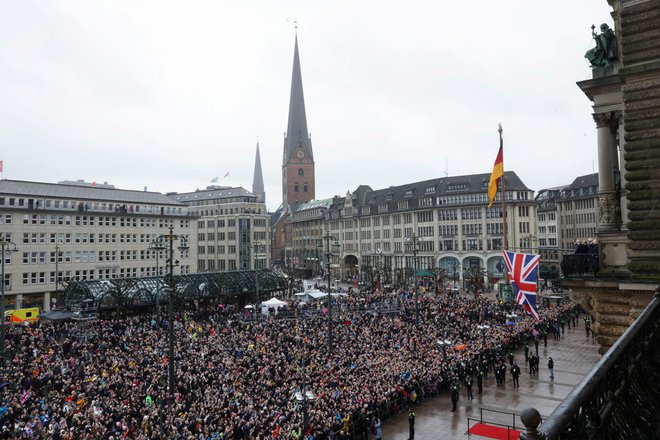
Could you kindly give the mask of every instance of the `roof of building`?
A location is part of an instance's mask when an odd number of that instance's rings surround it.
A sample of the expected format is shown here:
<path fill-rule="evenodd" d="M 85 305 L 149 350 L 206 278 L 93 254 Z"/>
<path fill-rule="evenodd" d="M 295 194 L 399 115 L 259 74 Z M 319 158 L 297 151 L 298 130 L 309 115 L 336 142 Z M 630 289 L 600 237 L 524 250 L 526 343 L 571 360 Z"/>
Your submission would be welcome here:
<path fill-rule="evenodd" d="M 566 189 L 569 190 L 582 188 L 596 186 L 597 188 L 599 183 L 598 178 L 598 173 L 593 173 L 591 174 L 585 175 L 577 177 Z"/>
<path fill-rule="evenodd" d="M 210 186 L 203 190 L 197 190 L 193 192 L 183 193 L 168 193 L 168 196 L 184 204 L 196 201 L 214 199 L 229 198 L 243 196 L 254 197 L 256 201 L 257 196 L 241 187 Z"/>
<path fill-rule="evenodd" d="M 62 198 L 78 200 L 108 201 L 126 203 L 138 203 L 181 206 L 181 204 L 161 193 L 144 191 L 117 189 L 113 188 L 89 186 L 89 184 L 81 185 L 77 185 L 72 182 L 62 183 L 54 183 L 36 182 L 13 180 L 0 180 L 0 194 L 5 195 Z"/>
<path fill-rule="evenodd" d="M 377 190 L 373 190 L 368 186 L 361 184 L 352 195 L 358 205 L 397 202 L 403 199 L 418 199 L 423 197 L 481 193 L 486 193 L 491 173 L 487 174 L 480 174 L 446 177 L 411 183 Z M 530 191 L 513 171 L 509 171 L 504 173 L 506 189 L 510 191 Z"/>
<path fill-rule="evenodd" d="M 302 203 L 291 207 L 291 211 L 294 213 L 309 210 L 321 208 L 325 208 L 325 209 L 329 208 L 332 203 L 333 198 L 327 198 L 329 199 L 314 200 L 307 202 Z"/>

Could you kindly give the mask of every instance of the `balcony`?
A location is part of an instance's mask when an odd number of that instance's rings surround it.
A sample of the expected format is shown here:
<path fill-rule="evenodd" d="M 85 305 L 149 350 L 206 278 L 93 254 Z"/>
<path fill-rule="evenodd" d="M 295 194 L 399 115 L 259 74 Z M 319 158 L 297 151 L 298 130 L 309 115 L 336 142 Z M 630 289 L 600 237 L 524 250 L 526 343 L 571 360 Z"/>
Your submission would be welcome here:
<path fill-rule="evenodd" d="M 598 254 L 584 253 L 580 254 L 571 254 L 563 256 L 560 266 L 564 277 L 569 278 L 583 279 L 586 278 L 596 278 L 599 270 L 599 259 Z"/>
<path fill-rule="evenodd" d="M 520 440 L 627 439 L 660 439 L 660 391 L 660 356 L 657 349 L 660 345 L 660 289 L 656 289 L 654 298 L 628 329 L 605 354 L 592 370 L 540 426 L 541 418 L 537 409 L 527 408 L 521 412 L 521 418 L 528 431 L 520 436 Z"/>

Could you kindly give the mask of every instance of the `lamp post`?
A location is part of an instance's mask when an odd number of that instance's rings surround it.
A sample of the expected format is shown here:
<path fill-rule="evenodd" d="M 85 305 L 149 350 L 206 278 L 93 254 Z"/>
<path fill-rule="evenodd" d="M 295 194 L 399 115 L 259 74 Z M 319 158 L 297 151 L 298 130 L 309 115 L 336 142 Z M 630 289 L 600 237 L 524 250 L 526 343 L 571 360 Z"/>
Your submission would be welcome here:
<path fill-rule="evenodd" d="M 160 242 L 156 239 L 157 240 L 151 242 L 148 248 L 148 250 L 155 252 L 156 258 L 156 309 L 157 313 L 160 309 L 159 307 L 160 289 L 160 282 L 159 259 L 159 255 L 161 251 L 166 250 L 165 246 Z"/>
<path fill-rule="evenodd" d="M 5 258 L 5 252 L 15 252 L 18 250 L 15 244 L 11 241 L 5 239 L 4 236 L 0 236 L 1 258 L 2 259 L 1 266 L 0 315 L 2 321 L 0 324 L 0 355 L 4 363 L 7 358 L 6 354 L 5 331 Z"/>
<path fill-rule="evenodd" d="M 304 438 L 304 433 L 309 429 L 309 425 L 307 407 L 308 403 L 313 402 L 316 398 L 312 390 L 308 390 L 306 386 L 305 375 L 305 356 L 302 352 L 301 357 L 302 369 L 301 367 L 302 383 L 300 389 L 296 390 L 294 394 L 296 401 L 302 405 L 303 413 L 303 431 L 302 435 Z"/>
<path fill-rule="evenodd" d="M 168 242 L 169 255 L 168 264 L 169 262 L 168 284 L 170 291 L 168 297 L 168 341 L 169 345 L 168 350 L 168 403 L 171 405 L 175 392 L 175 374 L 174 351 L 174 336 L 173 297 L 175 289 L 175 283 L 173 274 L 174 266 L 174 252 L 173 247 L 174 241 L 179 240 L 181 244 L 177 248 L 182 252 L 188 250 L 187 239 L 182 235 L 173 234 L 173 228 L 170 226 L 168 234 L 163 234 L 158 236 L 155 241 L 156 245 L 165 248 L 164 242 Z"/>
<path fill-rule="evenodd" d="M 411 248 L 413 252 L 414 276 L 414 287 L 415 309 L 415 325 L 419 327 L 419 301 L 418 294 L 417 271 L 417 254 L 419 250 L 419 244 L 422 240 L 415 234 L 411 235 L 413 236 L 405 238 L 405 246 Z"/>
<path fill-rule="evenodd" d="M 328 352 L 332 354 L 333 348 L 333 323 L 332 319 L 333 301 L 331 293 L 331 259 L 333 255 L 331 251 L 331 245 L 330 241 L 333 240 L 332 246 L 335 248 L 339 247 L 338 241 L 328 232 L 320 239 L 325 241 L 326 247 L 326 260 L 328 288 Z M 322 246 L 323 242 L 322 241 L 318 243 Z"/>
<path fill-rule="evenodd" d="M 444 339 L 445 340 L 440 340 L 438 341 L 438 345 L 442 348 L 443 352 L 443 359 L 446 360 L 446 351 L 447 347 L 451 345 L 451 341 Z"/>
<path fill-rule="evenodd" d="M 258 307 L 260 303 L 259 284 L 259 272 L 257 254 L 258 256 L 258 250 L 262 243 L 255 241 L 254 244 L 254 258 L 255 280 L 255 292 L 256 304 Z"/>
<path fill-rule="evenodd" d="M 55 249 L 55 263 L 56 267 L 55 282 L 55 291 L 57 292 L 59 289 L 59 283 L 60 279 L 59 270 L 59 259 L 61 255 L 61 250 L 60 252 L 59 244 L 56 244 Z"/>
<path fill-rule="evenodd" d="M 486 334 L 487 330 L 491 327 L 487 324 L 479 324 L 481 325 L 477 325 L 477 328 L 482 331 L 483 340 L 484 346 L 486 343 Z"/>

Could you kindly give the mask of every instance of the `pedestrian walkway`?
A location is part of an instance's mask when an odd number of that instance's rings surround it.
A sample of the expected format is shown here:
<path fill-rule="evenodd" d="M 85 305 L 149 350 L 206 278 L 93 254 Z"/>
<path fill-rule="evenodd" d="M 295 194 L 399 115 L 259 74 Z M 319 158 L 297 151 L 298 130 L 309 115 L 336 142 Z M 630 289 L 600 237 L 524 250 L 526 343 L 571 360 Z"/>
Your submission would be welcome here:
<path fill-rule="evenodd" d="M 565 333 L 559 341 L 549 336 L 546 348 L 541 338 L 539 345 L 539 374 L 530 377 L 525 361 L 522 347 L 517 350 L 514 359 L 521 368 L 520 385 L 519 389 L 514 389 L 511 377 L 507 369 L 506 386 L 497 387 L 494 376 L 491 371 L 484 383 L 484 393 L 478 396 L 474 387 L 475 398 L 471 403 L 467 400 L 464 386 L 462 389 L 457 411 L 452 413 L 449 393 L 440 394 L 438 397 L 424 401 L 416 407 L 415 432 L 417 439 L 427 440 L 446 439 L 467 439 L 466 432 L 468 428 L 468 417 L 479 420 L 481 407 L 509 413 L 517 413 L 528 407 L 535 407 L 545 419 L 593 367 L 600 358 L 597 342 L 590 337 L 586 337 L 583 320 L 578 318 L 578 328 L 565 329 Z M 383 440 L 408 440 L 408 414 L 401 414 L 383 424 Z M 512 425 L 513 419 L 511 415 L 493 413 L 488 411 L 483 414 L 486 421 Z M 550 381 L 547 365 L 549 355 L 553 358 L 555 379 Z M 516 420 L 516 428 L 523 428 L 518 416 Z M 534 343 L 530 341 L 530 353 L 534 352 Z M 479 439 L 484 437 L 472 436 L 470 438 Z"/>

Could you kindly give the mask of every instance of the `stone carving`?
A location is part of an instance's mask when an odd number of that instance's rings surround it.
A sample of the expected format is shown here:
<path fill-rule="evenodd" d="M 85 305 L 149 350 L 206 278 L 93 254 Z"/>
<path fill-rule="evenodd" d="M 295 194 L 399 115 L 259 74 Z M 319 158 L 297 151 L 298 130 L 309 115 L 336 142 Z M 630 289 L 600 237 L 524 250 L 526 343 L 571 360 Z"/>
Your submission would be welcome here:
<path fill-rule="evenodd" d="M 607 112 L 603 113 L 595 113 L 591 115 L 596 123 L 597 128 L 604 127 L 610 127 L 612 123 L 612 112 Z"/>
<path fill-rule="evenodd" d="M 616 193 L 612 192 L 613 193 L 603 193 L 599 194 L 599 225 L 613 225 L 617 223 L 616 218 L 617 206 Z"/>
<path fill-rule="evenodd" d="M 596 26 L 592 25 L 592 36 L 596 43 L 595 47 L 586 52 L 585 56 L 590 62 L 592 68 L 605 67 L 614 63 L 618 58 L 618 51 L 616 38 L 613 30 L 606 24 L 601 24 L 600 28 L 601 32 L 599 35 L 594 32 Z"/>

